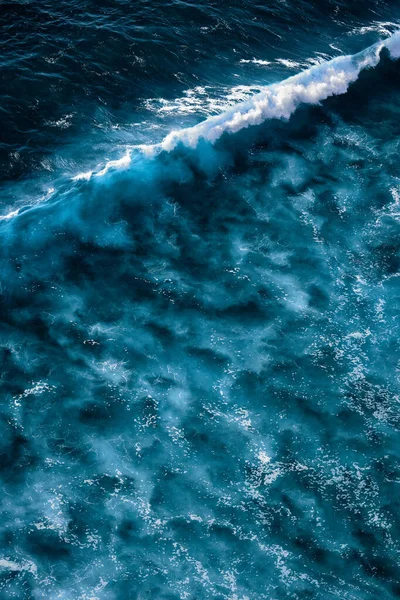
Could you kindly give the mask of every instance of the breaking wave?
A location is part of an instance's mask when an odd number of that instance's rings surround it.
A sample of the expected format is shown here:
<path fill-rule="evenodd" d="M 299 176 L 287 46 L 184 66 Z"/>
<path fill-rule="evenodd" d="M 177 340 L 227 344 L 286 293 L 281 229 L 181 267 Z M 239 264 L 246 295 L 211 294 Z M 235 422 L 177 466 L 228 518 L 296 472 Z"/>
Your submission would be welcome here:
<path fill-rule="evenodd" d="M 201 139 L 214 144 L 224 133 L 232 134 L 251 126 L 259 125 L 269 119 L 288 119 L 301 104 L 316 104 L 332 96 L 346 93 L 350 84 L 355 82 L 364 69 L 376 67 L 379 63 L 381 51 L 386 48 L 393 60 L 400 58 L 400 31 L 385 40 L 377 43 L 354 55 L 338 57 L 310 68 L 279 83 L 271 85 L 249 99 L 230 108 L 219 115 L 210 117 L 195 126 L 170 132 L 159 144 L 144 144 L 127 149 L 126 154 L 120 159 L 108 162 L 96 175 L 101 176 L 113 168 L 124 168 L 129 166 L 132 151 L 138 149 L 149 156 L 164 151 L 170 152 L 180 144 L 194 149 Z M 93 173 L 89 171 L 75 176 L 74 180 L 89 179 Z"/>

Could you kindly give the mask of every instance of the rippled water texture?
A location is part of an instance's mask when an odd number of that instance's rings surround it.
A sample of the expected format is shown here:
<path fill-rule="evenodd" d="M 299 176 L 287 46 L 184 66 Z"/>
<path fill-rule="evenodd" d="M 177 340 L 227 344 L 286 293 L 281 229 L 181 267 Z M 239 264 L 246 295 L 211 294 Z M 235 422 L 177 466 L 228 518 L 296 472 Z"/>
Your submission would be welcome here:
<path fill-rule="evenodd" d="M 54 2 L 0 2 L 0 110 L 1 234 L 0 259 L 0 480 L 0 598 L 7 600 L 330 600 L 391 600 L 399 597 L 399 483 L 400 133 L 400 13 L 393 3 L 233 2 Z"/>

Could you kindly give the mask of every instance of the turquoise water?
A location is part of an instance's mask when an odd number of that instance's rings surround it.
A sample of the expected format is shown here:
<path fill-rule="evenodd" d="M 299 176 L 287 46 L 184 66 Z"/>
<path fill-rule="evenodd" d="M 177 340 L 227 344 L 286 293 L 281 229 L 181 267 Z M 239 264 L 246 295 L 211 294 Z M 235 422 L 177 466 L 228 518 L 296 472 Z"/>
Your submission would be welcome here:
<path fill-rule="evenodd" d="M 211 2 L 198 8 L 173 2 L 153 9 L 145 3 L 79 5 L 86 18 L 65 5 L 45 10 L 32 1 L 6 8 L 3 26 L 12 47 L 28 25 L 35 35 L 24 44 L 63 84 L 43 88 L 45 69 L 19 67 L 17 83 L 4 82 L 4 108 L 15 84 L 33 93 L 3 111 L 1 247 L 1 505 L 0 594 L 3 599 L 170 600 L 392 599 L 399 597 L 399 397 L 400 188 L 399 155 L 400 46 L 395 7 L 381 6 L 378 23 L 374 2 L 358 8 L 330 4 L 257 7 L 244 2 L 223 10 Z M 58 33 L 61 57 L 51 64 L 47 47 L 49 31 Z M 148 65 L 138 77 L 139 62 L 125 64 L 129 44 Z M 19 120 L 24 101 L 36 112 L 35 127 Z M 80 43 L 84 45 L 87 79 L 77 68 Z M 119 104 L 117 91 L 130 81 L 134 87 Z M 337 47 L 333 56 L 318 56 L 329 43 Z M 199 33 L 191 45 L 185 37 L 191 27 Z M 17 27 L 10 13 L 26 10 Z M 72 29 L 59 31 L 66 13 Z M 291 50 L 285 50 L 284 35 L 294 38 Z M 215 33 L 201 42 L 207 27 Z M 178 74 L 173 85 L 168 69 Z"/>

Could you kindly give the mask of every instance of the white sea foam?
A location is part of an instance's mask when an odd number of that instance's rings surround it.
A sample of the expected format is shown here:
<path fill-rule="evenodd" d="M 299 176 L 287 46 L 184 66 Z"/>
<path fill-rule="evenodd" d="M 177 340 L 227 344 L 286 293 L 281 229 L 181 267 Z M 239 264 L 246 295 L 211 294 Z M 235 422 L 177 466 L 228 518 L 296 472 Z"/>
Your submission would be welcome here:
<path fill-rule="evenodd" d="M 381 35 L 388 36 L 392 35 L 393 32 L 399 30 L 400 26 L 399 24 L 387 21 L 373 21 L 371 25 L 361 27 L 357 27 L 353 29 L 350 33 L 350 35 L 362 35 L 373 32 Z"/>
<path fill-rule="evenodd" d="M 85 172 L 79 173 L 71 179 L 74 181 L 86 180 L 90 180 L 90 179 L 93 173 L 92 171 L 89 171 Z"/>
<path fill-rule="evenodd" d="M 11 219 L 15 217 L 19 214 L 19 209 L 15 209 L 17 210 L 11 211 L 7 214 L 3 215 L 0 215 L 0 221 L 3 220 L 7 220 Z"/>
<path fill-rule="evenodd" d="M 96 173 L 96 176 L 102 176 L 106 174 L 111 168 L 121 169 L 125 168 L 129 166 L 131 161 L 131 150 L 132 149 L 128 148 L 124 156 L 119 159 L 107 162 L 104 168 L 100 171 Z"/>
<path fill-rule="evenodd" d="M 254 64 L 258 66 L 268 66 L 272 64 L 271 61 L 268 61 L 254 58 L 252 59 L 241 59 L 239 62 L 242 64 Z"/>
<path fill-rule="evenodd" d="M 392 57 L 392 58 L 396 59 L 400 58 L 400 31 L 394 34 L 389 38 L 382 43 L 381 46 L 385 46 L 389 51 Z"/>
<path fill-rule="evenodd" d="M 302 68 L 300 67 L 304 66 L 303 64 L 289 59 L 278 58 L 277 60 L 276 58 L 276 62 L 286 67 L 286 68 L 295 69 Z"/>
<path fill-rule="evenodd" d="M 36 564 L 28 560 L 24 560 L 20 562 L 13 561 L 7 558 L 0 558 L 0 569 L 5 569 L 9 571 L 16 572 L 26 571 L 36 575 L 37 571 L 37 567 Z"/>
<path fill-rule="evenodd" d="M 151 111 L 157 115 L 179 115 L 186 116 L 194 114 L 194 115 L 207 117 L 222 113 L 232 106 L 246 100 L 261 90 L 265 86 L 248 86 L 240 85 L 229 88 L 225 87 L 207 86 L 203 87 L 199 86 L 184 91 L 182 96 L 174 99 L 156 98 L 146 100 L 144 104 L 147 110 Z M 254 62 L 252 61 L 240 61 L 243 62 Z"/>

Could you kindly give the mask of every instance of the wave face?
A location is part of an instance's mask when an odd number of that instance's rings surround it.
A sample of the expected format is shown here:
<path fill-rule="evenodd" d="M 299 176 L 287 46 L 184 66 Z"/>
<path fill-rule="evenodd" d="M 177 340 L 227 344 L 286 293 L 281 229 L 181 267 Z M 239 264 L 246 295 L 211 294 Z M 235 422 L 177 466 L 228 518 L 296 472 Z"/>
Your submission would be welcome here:
<path fill-rule="evenodd" d="M 0 23 L 9 45 L 3 62 L 5 82 L 11 58 L 19 81 L 7 84 L 0 114 L 7 136 L 1 147 L 2 191 L 0 264 L 1 344 L 0 476 L 2 481 L 0 540 L 0 596 L 5 599 L 122 600 L 222 600 L 389 599 L 399 597 L 399 466 L 400 152 L 400 76 L 398 14 L 375 2 L 348 4 L 269 3 L 268 9 L 231 1 L 229 10 L 212 3 L 184 4 L 59 2 L 57 8 L 46 1 L 10 5 Z M 17 87 L 33 92 L 29 99 L 17 94 Z M 27 107 L 36 118 L 27 129 Z M 281 50 L 293 39 L 291 53 Z"/>

